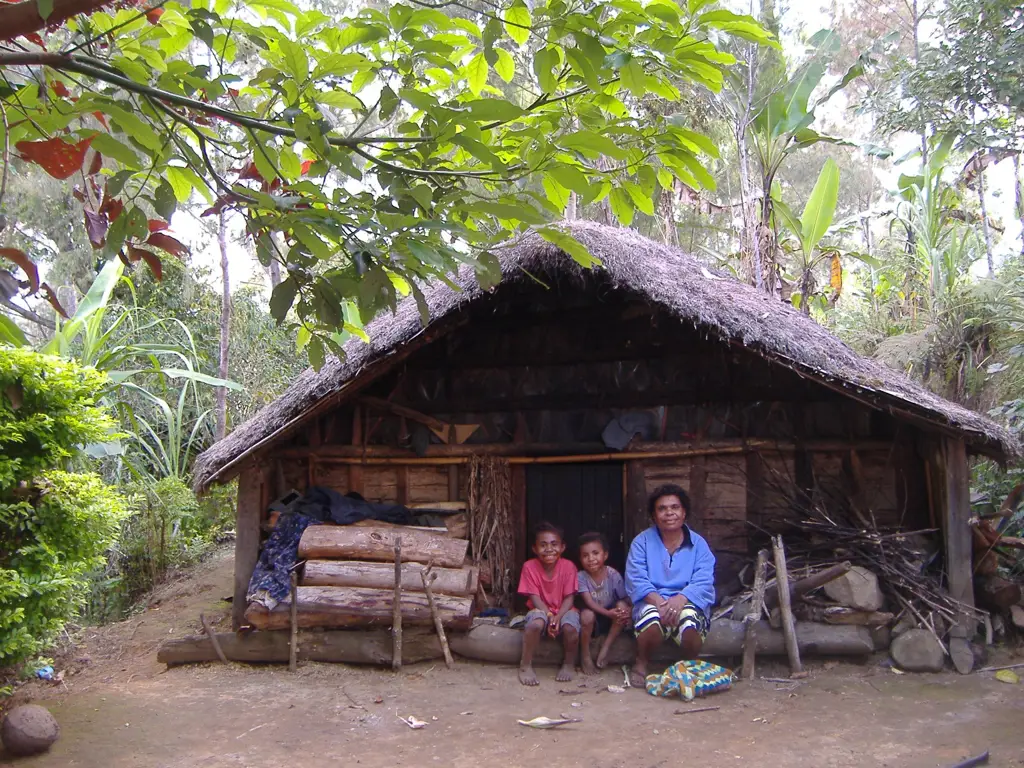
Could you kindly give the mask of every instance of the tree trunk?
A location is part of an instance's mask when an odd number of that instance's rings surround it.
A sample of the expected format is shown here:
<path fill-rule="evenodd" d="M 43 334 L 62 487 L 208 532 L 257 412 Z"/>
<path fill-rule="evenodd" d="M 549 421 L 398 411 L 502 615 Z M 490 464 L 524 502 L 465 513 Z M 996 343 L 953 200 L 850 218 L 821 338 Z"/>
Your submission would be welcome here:
<path fill-rule="evenodd" d="M 870 631 L 861 626 L 802 623 L 795 629 L 801 653 L 824 656 L 867 656 L 876 650 Z M 520 660 L 523 632 L 509 628 L 485 625 L 476 627 L 467 633 L 449 636 L 449 643 L 453 652 L 466 658 L 497 663 L 518 664 Z M 701 650 L 703 657 L 742 655 L 746 628 L 743 622 L 720 619 L 712 623 L 711 630 Z M 771 628 L 767 621 L 758 621 L 756 625 L 756 650 L 759 655 L 785 656 L 786 650 L 783 632 Z M 607 664 L 615 666 L 634 662 L 636 646 L 634 638 L 621 636 L 611 645 Z M 534 656 L 534 665 L 561 665 L 563 652 L 561 642 L 543 638 Z M 663 643 L 652 656 L 652 662 L 673 662 L 679 659 L 679 648 L 672 643 Z"/>
<path fill-rule="evenodd" d="M 362 527 L 323 525 L 315 525 L 306 528 L 300 540 L 298 554 L 300 558 L 309 559 L 323 558 L 393 562 L 395 536 L 401 536 L 403 544 L 402 554 L 403 560 L 419 563 L 432 563 L 438 567 L 461 568 L 465 562 L 468 541 L 408 528 Z"/>
<path fill-rule="evenodd" d="M 227 240 L 227 212 L 222 210 L 219 217 L 218 240 L 220 251 L 220 263 L 223 283 L 220 322 L 220 341 L 218 375 L 223 380 L 228 378 L 231 309 L 229 267 Z M 216 430 L 215 437 L 219 441 L 225 437 L 227 429 L 227 389 L 219 386 L 216 390 Z"/>
<path fill-rule="evenodd" d="M 305 630 L 298 633 L 298 659 L 306 661 L 384 665 L 390 665 L 392 649 L 390 633 L 385 630 L 358 631 L 352 630 Z M 217 640 L 229 661 L 256 663 L 286 663 L 289 659 L 289 632 L 248 632 L 247 633 L 217 633 Z M 207 636 L 191 636 L 164 642 L 158 649 L 157 662 L 171 665 L 214 661 L 217 657 Z M 437 638 L 431 631 L 411 629 L 404 635 L 402 662 L 408 664 L 441 658 L 442 652 Z"/>
<path fill-rule="evenodd" d="M 977 189 L 980 206 L 987 262 L 988 276 L 990 279 L 994 278 L 994 269 L 992 239 L 985 198 L 984 175 L 984 169 L 980 168 L 978 172 Z"/>
<path fill-rule="evenodd" d="M 1021 176 L 1021 171 L 1020 154 L 1015 154 L 1013 158 L 1014 169 L 1015 209 L 1021 225 L 1021 255 L 1024 256 L 1024 187 L 1022 187 L 1024 180 Z"/>
<path fill-rule="evenodd" d="M 393 619 L 393 590 L 346 587 L 321 586 L 311 587 L 298 587 L 298 626 L 302 628 L 365 628 L 390 626 Z M 447 595 L 436 595 L 435 603 L 443 624 L 447 628 L 468 629 L 472 619 L 472 599 Z M 290 603 L 279 603 L 272 611 L 257 603 L 250 603 L 245 615 L 248 622 L 260 630 L 286 629 L 290 627 Z M 434 626 L 426 594 L 403 591 L 401 599 L 402 625 L 417 626 Z"/>
<path fill-rule="evenodd" d="M 302 586 L 327 586 L 362 587 L 388 590 L 394 588 L 394 576 L 393 567 L 386 563 L 347 561 L 311 560 L 306 563 L 302 580 Z M 479 582 L 479 570 L 473 566 L 460 569 L 434 568 L 432 572 L 438 576 L 431 586 L 433 593 L 472 597 L 476 593 Z M 427 568 L 419 563 L 404 562 L 402 566 L 402 589 L 415 592 L 424 592 L 420 573 Z"/>

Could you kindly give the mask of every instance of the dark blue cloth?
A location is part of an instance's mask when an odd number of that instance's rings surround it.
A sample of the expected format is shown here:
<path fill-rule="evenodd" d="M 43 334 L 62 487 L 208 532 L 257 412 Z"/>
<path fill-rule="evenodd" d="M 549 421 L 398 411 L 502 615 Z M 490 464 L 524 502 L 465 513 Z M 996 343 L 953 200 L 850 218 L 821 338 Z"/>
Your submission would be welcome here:
<path fill-rule="evenodd" d="M 409 524 L 413 515 L 406 507 L 399 505 L 377 504 L 343 495 L 333 489 L 312 486 L 304 496 L 293 504 L 290 512 L 281 515 L 276 526 L 264 544 L 247 590 L 247 601 L 255 598 L 270 608 L 288 598 L 290 590 L 290 574 L 298 560 L 298 544 L 305 529 L 311 525 L 329 523 L 348 525 L 367 519 L 400 524 Z"/>

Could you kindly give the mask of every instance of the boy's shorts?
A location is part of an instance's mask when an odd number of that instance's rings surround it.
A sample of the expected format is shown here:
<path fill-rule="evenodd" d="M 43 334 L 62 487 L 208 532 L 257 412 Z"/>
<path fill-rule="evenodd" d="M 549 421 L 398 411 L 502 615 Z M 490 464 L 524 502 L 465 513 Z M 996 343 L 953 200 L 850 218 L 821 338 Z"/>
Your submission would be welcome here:
<path fill-rule="evenodd" d="M 657 625 L 665 639 L 671 639 L 681 645 L 683 632 L 688 629 L 695 629 L 700 635 L 702 640 L 706 639 L 710 627 L 710 623 L 705 613 L 691 604 L 686 605 L 680 612 L 679 621 L 677 627 L 669 627 L 662 625 L 659 612 L 656 606 L 645 603 L 635 605 L 633 616 L 635 631 L 637 636 L 652 625 Z"/>
<path fill-rule="evenodd" d="M 578 634 L 581 630 L 580 615 L 577 609 L 572 608 L 563 615 L 556 636 L 560 634 L 564 627 L 568 626 L 574 628 Z M 526 627 L 534 620 L 540 620 L 544 622 L 546 631 L 548 624 L 548 616 L 547 612 L 537 609 L 530 609 L 526 616 Z"/>

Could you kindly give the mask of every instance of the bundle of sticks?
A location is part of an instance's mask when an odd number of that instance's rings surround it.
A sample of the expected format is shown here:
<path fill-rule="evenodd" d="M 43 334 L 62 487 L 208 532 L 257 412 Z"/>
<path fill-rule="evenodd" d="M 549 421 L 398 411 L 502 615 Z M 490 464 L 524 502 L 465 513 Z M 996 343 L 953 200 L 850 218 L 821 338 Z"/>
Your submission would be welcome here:
<path fill-rule="evenodd" d="M 961 615 L 982 617 L 977 610 L 954 599 L 941 584 L 941 571 L 936 565 L 938 547 L 931 550 L 919 546 L 918 542 L 932 538 L 937 532 L 931 529 L 910 532 L 880 530 L 873 527 L 855 527 L 844 523 L 840 515 L 833 512 L 789 523 L 801 534 L 787 536 L 788 547 L 804 564 L 822 566 L 843 560 L 868 568 L 878 576 L 881 588 L 899 610 L 909 612 L 920 626 L 937 630 L 935 615 L 950 624 L 956 623 Z"/>

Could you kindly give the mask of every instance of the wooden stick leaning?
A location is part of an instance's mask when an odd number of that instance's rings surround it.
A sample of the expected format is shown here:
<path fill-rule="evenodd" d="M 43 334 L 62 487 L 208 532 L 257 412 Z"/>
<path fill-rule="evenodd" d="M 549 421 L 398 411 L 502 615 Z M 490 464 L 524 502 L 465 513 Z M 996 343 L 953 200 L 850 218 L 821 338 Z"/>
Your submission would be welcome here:
<path fill-rule="evenodd" d="M 291 595 L 290 618 L 289 662 L 289 671 L 293 672 L 297 671 L 297 630 L 298 626 L 297 615 L 297 586 L 298 580 L 296 571 L 292 570 L 290 577 L 290 589 Z"/>
<path fill-rule="evenodd" d="M 224 664 L 228 664 L 228 660 L 216 636 L 212 631 L 208 622 L 204 614 L 200 613 L 200 620 L 205 633 L 209 637 L 210 641 L 219 660 Z"/>
<path fill-rule="evenodd" d="M 755 676 L 756 630 L 756 623 L 761 617 L 764 601 L 764 596 L 767 570 L 768 552 L 763 549 L 758 552 L 756 564 L 752 600 L 750 610 L 744 618 L 746 625 L 745 630 L 744 649 L 742 665 L 744 679 L 753 680 Z"/>
<path fill-rule="evenodd" d="M 779 588 L 779 605 L 782 617 L 782 627 L 791 670 L 791 678 L 797 679 L 805 676 L 801 662 L 796 634 L 794 617 L 792 611 L 784 546 L 780 535 L 772 536 L 772 542 L 776 572 L 776 578 Z"/>
<path fill-rule="evenodd" d="M 393 599 L 393 620 L 392 624 L 393 642 L 392 669 L 396 671 L 400 670 L 402 662 L 402 625 L 401 602 L 402 589 L 401 566 L 401 535 L 395 537 L 394 544 L 394 563 L 395 575 Z"/>
<path fill-rule="evenodd" d="M 431 583 L 437 578 L 436 574 L 432 573 L 432 565 L 429 565 L 426 569 L 420 572 L 424 590 L 426 594 L 431 613 L 442 650 L 447 668 L 450 669 L 453 667 L 453 659 L 449 647 L 445 631 L 439 614 L 436 607 L 431 587 Z"/>

